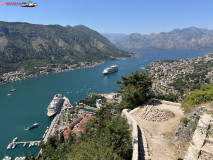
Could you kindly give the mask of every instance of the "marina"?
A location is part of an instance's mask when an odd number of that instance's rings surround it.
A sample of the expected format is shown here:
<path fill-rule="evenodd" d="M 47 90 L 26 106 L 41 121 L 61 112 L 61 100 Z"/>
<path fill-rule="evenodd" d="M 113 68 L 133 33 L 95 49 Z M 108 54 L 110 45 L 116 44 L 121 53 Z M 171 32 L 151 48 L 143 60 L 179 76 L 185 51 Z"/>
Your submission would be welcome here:
<path fill-rule="evenodd" d="M 28 143 L 29 145 L 29 147 L 34 146 L 39 146 L 39 145 L 41 141 L 28 141 L 20 142 L 12 141 L 12 142 L 8 144 L 7 149 L 7 150 L 11 149 L 15 149 L 16 145 L 20 144 L 24 144 L 23 145 L 24 148 Z"/>

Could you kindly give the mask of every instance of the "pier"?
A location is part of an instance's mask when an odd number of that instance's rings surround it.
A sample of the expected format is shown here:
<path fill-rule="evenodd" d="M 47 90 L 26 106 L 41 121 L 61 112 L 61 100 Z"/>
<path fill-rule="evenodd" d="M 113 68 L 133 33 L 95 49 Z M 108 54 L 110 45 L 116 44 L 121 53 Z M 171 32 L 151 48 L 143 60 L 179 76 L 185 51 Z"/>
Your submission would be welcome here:
<path fill-rule="evenodd" d="M 15 149 L 16 145 L 21 144 L 26 144 L 22 146 L 25 147 L 28 143 L 29 145 L 29 147 L 38 146 L 39 146 L 39 145 L 41 141 L 25 141 L 21 142 L 13 141 L 10 143 L 9 143 L 7 148 L 8 150 L 11 149 Z"/>
<path fill-rule="evenodd" d="M 72 109 L 73 107 L 69 101 L 69 99 L 65 97 L 63 97 L 63 101 L 64 99 L 63 105 L 59 113 L 54 117 L 53 121 L 52 121 L 50 126 L 46 133 L 44 133 L 43 141 L 46 143 L 49 136 L 53 136 L 54 135 L 61 130 L 65 129 L 68 126 L 66 125 L 63 126 L 63 118 L 69 109 L 70 111 L 71 107 Z"/>
<path fill-rule="evenodd" d="M 34 142 L 40 143 L 42 141 L 27 141 L 23 142 L 15 142 L 11 144 L 22 144 L 27 143 L 25 144 L 30 143 L 36 143 Z"/>

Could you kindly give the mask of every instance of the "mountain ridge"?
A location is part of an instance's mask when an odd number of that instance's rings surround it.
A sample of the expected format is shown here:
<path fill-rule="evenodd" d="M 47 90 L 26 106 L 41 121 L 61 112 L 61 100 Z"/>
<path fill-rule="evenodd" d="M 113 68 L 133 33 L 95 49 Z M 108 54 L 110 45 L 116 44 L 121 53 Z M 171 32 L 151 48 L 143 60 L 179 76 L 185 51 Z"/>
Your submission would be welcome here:
<path fill-rule="evenodd" d="M 24 66 L 22 65 L 30 64 L 31 60 L 41 66 L 49 64 L 53 65 L 58 64 L 66 64 L 70 65 L 75 64 L 79 62 L 92 62 L 103 61 L 117 59 L 131 56 L 134 54 L 129 52 L 120 50 L 106 38 L 97 32 L 83 25 L 79 25 L 72 27 L 70 26 L 50 25 L 33 24 L 22 22 L 6 22 L 0 21 L 0 73 L 13 70 L 18 67 L 19 68 Z"/>
<path fill-rule="evenodd" d="M 133 49 L 138 50 L 136 49 L 151 50 L 158 50 L 156 49 L 171 50 L 209 50 L 213 49 L 213 30 L 204 29 L 193 27 L 189 27 L 187 28 L 179 29 L 175 29 L 169 32 L 162 32 L 158 33 L 146 34 L 133 33 L 127 36 L 126 37 L 115 44 L 118 48 L 123 49 L 129 50 Z"/>

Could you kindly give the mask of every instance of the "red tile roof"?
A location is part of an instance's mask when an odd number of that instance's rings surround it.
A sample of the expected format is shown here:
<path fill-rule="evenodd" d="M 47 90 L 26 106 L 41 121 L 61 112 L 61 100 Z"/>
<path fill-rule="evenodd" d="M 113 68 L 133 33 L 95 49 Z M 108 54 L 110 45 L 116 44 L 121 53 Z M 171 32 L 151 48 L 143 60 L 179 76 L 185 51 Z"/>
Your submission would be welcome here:
<path fill-rule="evenodd" d="M 66 129 L 63 133 L 64 136 L 68 136 L 72 131 L 71 129 Z"/>
<path fill-rule="evenodd" d="M 74 126 L 76 124 L 78 124 L 76 123 L 82 119 L 82 117 L 78 117 L 77 119 L 72 122 L 73 123 L 68 124 L 69 127 Z"/>
<path fill-rule="evenodd" d="M 88 121 L 90 119 L 94 117 L 95 116 L 87 116 L 85 117 L 84 117 L 82 121 Z"/>

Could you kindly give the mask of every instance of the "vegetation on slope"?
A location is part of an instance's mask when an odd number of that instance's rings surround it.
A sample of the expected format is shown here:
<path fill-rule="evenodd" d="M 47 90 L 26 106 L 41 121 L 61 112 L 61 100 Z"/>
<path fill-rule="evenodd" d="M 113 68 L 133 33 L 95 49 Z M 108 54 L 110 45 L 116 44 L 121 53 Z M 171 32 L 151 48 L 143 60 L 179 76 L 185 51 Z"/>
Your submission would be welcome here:
<path fill-rule="evenodd" d="M 201 89 L 192 91 L 191 94 L 187 95 L 184 99 L 183 104 L 182 102 L 182 106 L 186 112 L 190 112 L 196 105 L 209 102 L 213 101 L 213 84 L 209 84 L 211 85 L 206 85 L 201 87 Z"/>
<path fill-rule="evenodd" d="M 18 70 L 22 67 L 28 71 L 29 66 L 35 67 L 56 65 L 65 64 L 70 65 L 75 64 L 78 62 L 97 62 L 103 60 L 108 60 L 131 56 L 131 53 L 124 51 L 118 49 L 113 45 L 104 37 L 97 32 L 90 29 L 82 25 L 79 25 L 74 27 L 68 26 L 64 27 L 59 25 L 41 25 L 25 23 L 15 22 L 0 22 L 0 74 L 10 71 Z M 37 64 L 31 63 L 31 62 L 39 63 Z"/>
<path fill-rule="evenodd" d="M 83 99 L 79 101 L 77 101 L 77 104 L 82 103 L 86 104 L 87 105 L 92 107 L 96 107 L 96 100 L 98 99 L 102 99 L 102 102 L 105 103 L 106 102 L 106 98 L 105 97 L 100 95 L 94 95 L 96 94 L 92 95 L 91 96 L 91 97 Z"/>

